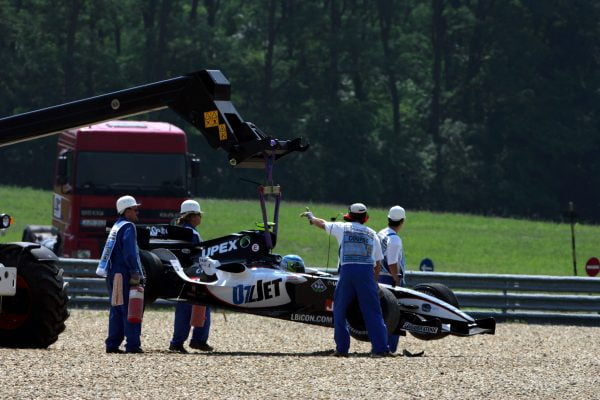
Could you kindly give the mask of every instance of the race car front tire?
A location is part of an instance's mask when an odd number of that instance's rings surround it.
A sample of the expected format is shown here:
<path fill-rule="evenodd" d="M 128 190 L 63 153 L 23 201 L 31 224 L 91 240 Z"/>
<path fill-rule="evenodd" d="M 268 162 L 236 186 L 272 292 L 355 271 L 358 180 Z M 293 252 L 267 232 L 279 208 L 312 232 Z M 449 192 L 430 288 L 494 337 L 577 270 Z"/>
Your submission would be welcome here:
<path fill-rule="evenodd" d="M 459 303 L 457 298 L 450 288 L 440 283 L 423 283 L 415 286 L 413 289 L 417 291 L 439 299 L 459 309 Z M 410 332 L 415 338 L 428 341 L 433 340 L 438 340 L 448 336 L 448 333 L 442 333 L 442 332 L 434 334 Z"/>

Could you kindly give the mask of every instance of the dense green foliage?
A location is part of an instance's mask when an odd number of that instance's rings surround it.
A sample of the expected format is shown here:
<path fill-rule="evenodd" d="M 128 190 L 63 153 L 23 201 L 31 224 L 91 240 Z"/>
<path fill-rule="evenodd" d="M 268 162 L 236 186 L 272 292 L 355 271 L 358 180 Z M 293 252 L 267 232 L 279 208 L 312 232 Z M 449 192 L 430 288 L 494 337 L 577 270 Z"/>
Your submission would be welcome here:
<path fill-rule="evenodd" d="M 280 161 L 275 178 L 286 187 L 286 199 L 347 203 L 359 200 L 384 207 L 399 203 L 407 208 L 558 220 L 569 200 L 574 201 L 582 219 L 600 222 L 600 64 L 600 3 L 592 0 L 428 0 L 203 0 L 54 0 L 0 0 L 0 115 L 6 116 L 206 68 L 221 69 L 232 83 L 233 99 L 241 115 L 268 133 L 283 138 L 306 136 L 313 145 L 309 152 Z M 0 149 L 1 183 L 50 188 L 55 137 Z M 205 162 L 205 175 L 197 194 L 203 197 L 247 197 L 253 188 L 242 189 L 231 181 L 248 172 L 229 169 L 223 154 L 211 150 L 200 135 L 192 135 L 189 142 Z M 142 118 L 172 121 L 189 131 L 194 130 L 166 110 Z"/>
<path fill-rule="evenodd" d="M 526 274 L 549 275 L 573 275 L 570 229 L 569 224 L 562 224 L 446 213 L 414 212 L 408 210 L 406 225 L 401 232 L 406 252 L 408 269 L 417 270 L 422 259 L 427 257 L 434 260 L 436 271 L 453 272 Z M 326 233 L 312 226 L 298 216 L 308 204 L 317 216 L 327 219 L 340 216 L 345 207 L 341 205 L 286 202 L 281 209 L 279 237 L 275 252 L 281 254 L 300 254 L 310 266 L 335 268 L 337 261 L 337 246 L 335 238 L 330 239 Z M 254 227 L 261 217 L 258 201 L 213 199 L 199 199 L 205 212 L 199 231 L 205 240 Z M 15 224 L 1 241 L 19 241 L 26 224 L 49 224 L 51 220 L 51 192 L 26 188 L 0 187 L 0 196 L 3 200 L 1 211 L 10 212 L 15 220 Z M 600 231 L 600 226 L 576 225 L 578 275 L 585 276 L 584 266 L 587 259 L 593 256 L 600 257 L 597 241 Z M 369 227 L 378 230 L 386 225 L 386 209 L 370 209 Z"/>

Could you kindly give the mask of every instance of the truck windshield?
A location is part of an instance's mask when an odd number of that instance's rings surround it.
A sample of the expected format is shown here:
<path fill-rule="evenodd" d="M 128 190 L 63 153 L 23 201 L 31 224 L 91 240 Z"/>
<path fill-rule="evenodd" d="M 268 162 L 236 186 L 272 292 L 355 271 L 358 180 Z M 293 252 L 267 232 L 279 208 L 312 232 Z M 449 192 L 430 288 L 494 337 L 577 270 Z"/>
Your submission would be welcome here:
<path fill-rule="evenodd" d="M 154 195 L 187 196 L 187 189 L 186 158 L 183 154 L 133 153 L 105 152 L 80 152 L 77 156 L 76 168 L 75 191 L 80 194 L 119 194 L 126 193 L 134 195 Z"/>

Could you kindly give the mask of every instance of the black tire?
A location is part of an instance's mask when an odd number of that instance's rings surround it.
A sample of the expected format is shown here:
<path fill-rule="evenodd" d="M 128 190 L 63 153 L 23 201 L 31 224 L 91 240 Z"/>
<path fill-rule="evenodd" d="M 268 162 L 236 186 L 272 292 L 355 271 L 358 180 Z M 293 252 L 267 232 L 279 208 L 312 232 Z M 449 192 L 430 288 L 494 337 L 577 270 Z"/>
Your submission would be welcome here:
<path fill-rule="evenodd" d="M 17 265 L 17 292 L 15 296 L 6 296 L 2 298 L 2 312 L 0 316 L 0 347 L 23 348 L 46 348 L 57 341 L 59 334 L 65 330 L 65 322 L 70 315 L 67 308 L 68 298 L 63 283 L 62 270 L 56 267 L 53 262 L 44 262 L 23 258 Z"/>
<path fill-rule="evenodd" d="M 452 290 L 440 283 L 423 283 L 417 285 L 413 288 L 414 290 L 431 296 L 439 299 L 459 309 L 459 302 Z M 412 336 L 418 339 L 430 341 L 431 340 L 438 340 L 448 336 L 448 333 L 426 334 L 416 333 L 410 332 Z"/>
<path fill-rule="evenodd" d="M 144 290 L 144 302 L 145 306 L 152 304 L 160 295 L 160 287 L 161 277 L 164 273 L 164 268 L 160 259 L 154 254 L 145 250 L 140 250 L 140 258 L 146 279 Z"/>
<path fill-rule="evenodd" d="M 152 304 L 158 298 L 171 298 L 178 297 L 181 293 L 184 282 L 173 272 L 172 268 L 165 267 L 162 260 L 154 253 L 144 250 L 140 250 L 140 257 L 146 278 L 144 294 L 144 302 L 145 306 Z"/>
<path fill-rule="evenodd" d="M 379 288 L 379 295 L 383 318 L 387 328 L 388 334 L 392 334 L 399 322 L 400 316 L 400 312 L 398 307 L 396 298 L 393 293 L 386 289 Z M 370 341 L 365 323 L 357 299 L 355 299 L 348 308 L 347 318 L 348 327 L 350 335 L 355 339 L 361 341 Z"/>

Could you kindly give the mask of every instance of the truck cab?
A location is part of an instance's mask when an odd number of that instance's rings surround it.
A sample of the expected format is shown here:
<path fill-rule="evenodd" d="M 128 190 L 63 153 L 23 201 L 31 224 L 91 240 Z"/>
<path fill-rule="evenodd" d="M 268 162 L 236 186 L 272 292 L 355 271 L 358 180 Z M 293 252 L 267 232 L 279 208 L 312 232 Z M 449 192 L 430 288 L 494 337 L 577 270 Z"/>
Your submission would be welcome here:
<path fill-rule="evenodd" d="M 89 126 L 61 132 L 58 137 L 56 170 L 54 182 L 52 225 L 57 236 L 57 245 L 52 246 L 61 256 L 79 258 L 99 258 L 106 239 L 106 231 L 117 218 L 115 200 L 125 194 L 133 195 L 142 205 L 140 212 L 140 224 L 169 223 L 178 213 L 181 202 L 191 196 L 192 179 L 197 175 L 198 160 L 193 154 L 189 154 L 185 132 L 176 126 L 162 122 L 113 120 Z"/>

